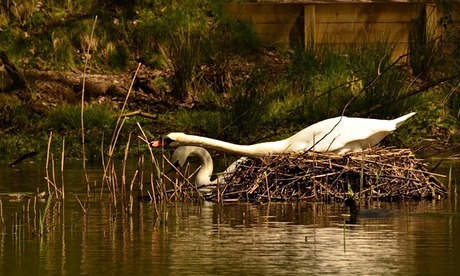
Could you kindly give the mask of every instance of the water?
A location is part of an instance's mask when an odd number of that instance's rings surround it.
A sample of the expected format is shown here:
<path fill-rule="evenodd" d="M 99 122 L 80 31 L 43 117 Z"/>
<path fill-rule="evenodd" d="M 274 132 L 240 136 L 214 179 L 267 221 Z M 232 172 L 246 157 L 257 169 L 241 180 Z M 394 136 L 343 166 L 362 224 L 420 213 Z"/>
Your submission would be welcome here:
<path fill-rule="evenodd" d="M 275 203 L 257 205 L 242 203 L 227 204 L 222 206 L 207 202 L 201 203 L 178 203 L 168 205 L 159 220 L 155 213 L 154 205 L 149 202 L 134 200 L 133 215 L 119 207 L 115 212 L 107 196 L 102 200 L 92 200 L 86 217 L 75 197 L 84 198 L 85 188 L 81 170 L 77 164 L 66 164 L 65 179 L 67 196 L 64 203 L 51 202 L 45 215 L 46 202 L 35 201 L 34 197 L 19 201 L 7 197 L 8 193 L 33 191 L 44 175 L 44 167 L 39 164 L 24 164 L 15 170 L 0 165 L 0 190 L 2 202 L 2 220 L 0 224 L 0 275 L 202 275 L 306 275 L 329 274 L 386 275 L 457 275 L 460 270 L 460 212 L 458 193 L 454 192 L 450 199 L 436 201 L 375 203 L 375 207 L 397 211 L 393 216 L 379 219 L 358 218 L 355 225 L 348 223 L 347 210 L 337 204 Z M 100 168 L 89 166 L 90 179 L 100 182 L 101 176 Z M 458 180 L 460 166 L 453 162 L 453 173 Z M 39 235 L 40 221 L 43 217 L 44 236 Z M 451 190 L 457 191 L 455 183 Z M 443 173 L 450 167 L 444 166 Z"/>

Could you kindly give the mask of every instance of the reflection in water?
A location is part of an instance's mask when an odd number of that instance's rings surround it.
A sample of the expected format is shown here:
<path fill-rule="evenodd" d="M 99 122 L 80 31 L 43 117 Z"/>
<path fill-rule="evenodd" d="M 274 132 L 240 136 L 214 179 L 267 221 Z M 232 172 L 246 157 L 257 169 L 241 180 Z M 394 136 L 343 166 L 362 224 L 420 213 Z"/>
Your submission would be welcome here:
<path fill-rule="evenodd" d="M 357 218 L 356 224 L 347 224 L 346 208 L 336 204 L 276 203 L 255 205 L 239 203 L 224 205 L 209 203 L 179 203 L 166 206 L 162 215 L 158 219 L 153 203 L 134 201 L 133 215 L 122 208 L 115 210 L 108 195 L 101 200 L 95 196 L 90 203 L 88 215 L 84 215 L 71 192 L 84 193 L 85 187 L 81 181 L 66 177 L 69 193 L 64 203 L 52 201 L 45 213 L 47 203 L 35 201 L 33 197 L 24 201 L 11 202 L 5 198 L 1 198 L 0 241 L 0 275 L 28 274 L 75 275 L 117 274 L 122 275 L 255 275 L 358 274 L 402 274 L 406 275 L 451 274 L 460 270 L 460 231 L 458 197 L 455 188 L 451 198 L 442 201 L 404 202 L 394 203 L 374 202 L 372 207 L 398 211 L 397 215 L 381 219 Z M 7 177 L 8 181 L 0 183 L 1 191 L 26 191 L 32 181 L 21 178 L 22 183 L 15 183 L 14 178 L 19 179 L 19 173 L 14 176 Z"/>
<path fill-rule="evenodd" d="M 456 260 L 460 257 L 459 214 L 456 202 L 425 202 L 390 204 L 382 202 L 379 207 L 399 210 L 398 215 L 382 219 L 358 219 L 357 224 L 345 224 L 345 209 L 338 205 L 278 203 L 256 205 L 246 204 L 219 205 L 205 202 L 201 206 L 185 203 L 168 206 L 161 221 L 157 219 L 152 204 L 140 202 L 136 204 L 134 216 L 122 211 L 114 211 L 109 202 L 92 203 L 88 216 L 83 216 L 79 205 L 75 202 L 53 204 L 46 213 L 44 236 L 40 237 L 36 222 L 44 212 L 45 203 L 37 203 L 36 208 L 32 202 L 13 203 L 3 202 L 5 224 L 0 239 L 0 273 L 26 273 L 76 274 L 140 274 L 181 275 L 290 274 L 312 274 L 329 273 L 340 274 L 361 272 L 365 274 L 423 274 L 427 271 L 450 273 L 460 268 Z"/>

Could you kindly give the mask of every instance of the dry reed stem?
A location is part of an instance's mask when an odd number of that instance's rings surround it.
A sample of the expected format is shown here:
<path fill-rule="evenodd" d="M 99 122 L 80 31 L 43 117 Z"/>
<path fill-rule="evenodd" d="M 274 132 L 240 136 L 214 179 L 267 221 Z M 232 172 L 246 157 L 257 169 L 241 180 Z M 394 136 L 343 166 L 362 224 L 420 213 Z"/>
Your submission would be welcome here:
<path fill-rule="evenodd" d="M 142 137 L 140 136 L 137 137 L 145 142 L 146 142 L 151 158 L 151 163 L 153 168 L 154 168 L 158 171 L 158 175 L 160 174 L 159 169 L 159 167 L 154 156 L 153 152 L 147 137 L 139 122 L 137 122 L 137 125 L 140 130 L 142 134 Z M 155 188 L 154 181 L 153 172 L 152 170 L 151 177 L 151 186 L 152 192 L 151 196 L 149 193 L 149 195 L 152 201 L 153 200 L 155 208 L 157 215 L 159 215 L 159 211 L 157 201 L 155 194 Z M 155 181 L 155 183 L 159 191 L 158 185 L 159 186 L 161 185 L 160 184 Z"/>
<path fill-rule="evenodd" d="M 94 21 L 91 32 L 90 37 L 88 48 L 85 57 L 85 63 L 83 73 L 82 87 L 81 106 L 81 117 L 80 115 L 81 123 L 81 131 L 82 153 L 82 159 L 83 171 L 87 187 L 87 198 L 89 198 L 90 194 L 89 180 L 86 169 L 86 159 L 85 138 L 84 115 L 84 104 L 86 77 L 86 72 L 88 67 L 88 63 L 90 58 L 90 51 L 93 40 L 94 31 L 96 26 L 97 20 L 97 16 L 96 14 Z"/>
<path fill-rule="evenodd" d="M 134 184 L 139 172 L 139 170 L 136 170 L 131 181 L 130 186 L 130 194 L 132 197 L 133 188 Z"/>
<path fill-rule="evenodd" d="M 118 184 L 116 172 L 115 167 L 115 165 L 112 161 L 111 171 L 111 175 L 112 191 L 111 195 L 113 206 L 116 207 L 117 205 L 117 198 Z"/>
<path fill-rule="evenodd" d="M 167 162 L 170 166 L 174 168 L 174 170 L 180 177 L 181 178 L 176 177 L 176 179 L 180 179 L 184 181 L 174 182 L 173 182 L 175 186 L 174 188 L 175 194 L 179 189 L 179 194 L 182 195 L 186 195 L 186 193 L 183 193 L 182 190 L 183 185 L 186 184 L 189 188 L 187 190 L 193 189 L 202 199 L 204 199 L 203 195 L 199 192 L 196 186 L 191 183 L 191 178 L 201 169 L 201 165 L 197 168 L 190 174 L 188 172 L 189 168 L 189 164 L 187 164 L 185 171 L 185 173 L 182 173 L 177 167 L 173 165 L 169 159 L 164 155 L 163 156 L 163 160 Z M 166 174 L 162 172 L 162 176 L 167 177 L 167 175 Z M 166 196 L 167 192 L 165 189 L 165 194 Z"/>
<path fill-rule="evenodd" d="M 62 193 L 57 186 L 55 182 L 47 177 L 45 177 L 45 179 L 49 185 L 50 185 L 54 188 L 55 192 L 62 196 Z M 56 197 L 57 201 L 59 198 L 59 197 L 57 194 Z M 51 195 L 50 193 L 49 195 Z"/>
<path fill-rule="evenodd" d="M 104 170 L 101 187 L 101 192 L 100 196 L 102 197 L 103 187 L 106 180 L 108 169 L 113 161 L 113 154 L 115 150 L 118 138 L 120 134 L 122 128 L 127 117 L 123 117 L 123 120 L 122 118 L 122 114 L 123 114 L 130 96 L 131 95 L 135 80 L 137 76 L 140 69 L 141 63 L 139 63 L 137 68 L 133 77 L 129 88 L 118 117 L 115 126 L 109 146 L 109 154 L 106 166 L 104 166 Z"/>
<path fill-rule="evenodd" d="M 113 175 L 107 175 L 108 169 L 115 164 L 113 164 L 113 154 L 115 150 L 115 147 L 117 143 L 119 136 L 120 133 L 125 122 L 126 118 L 124 118 L 120 125 L 121 126 L 118 126 L 118 122 L 112 138 L 113 139 L 109 147 L 108 152 L 109 150 L 109 155 L 106 166 L 104 168 L 104 172 L 102 181 L 101 186 L 100 197 L 102 197 L 103 191 L 104 183 L 108 178 L 109 180 L 109 184 L 111 179 L 113 179 Z"/>
<path fill-rule="evenodd" d="M 0 216 L 2 223 L 3 228 L 5 229 L 6 227 L 3 215 L 3 206 L 1 198 L 0 201 Z"/>
<path fill-rule="evenodd" d="M 121 192 L 123 198 L 125 196 L 126 182 L 126 172 L 127 162 L 129 151 L 129 150 L 131 139 L 132 132 L 130 132 L 128 136 L 128 141 L 127 141 L 124 153 L 123 161 L 122 166 L 122 190 Z"/>
<path fill-rule="evenodd" d="M 76 194 L 74 195 L 82 210 L 84 215 L 87 215 L 87 211 L 89 211 L 87 209 L 82 203 Z"/>
<path fill-rule="evenodd" d="M 55 163 L 54 154 L 51 154 L 51 158 L 52 162 L 51 160 L 52 170 L 52 181 L 53 181 L 56 192 L 55 195 L 56 193 L 56 200 L 59 200 L 58 190 L 56 178 L 55 173 Z"/>
<path fill-rule="evenodd" d="M 65 154 L 65 138 L 64 136 L 62 142 L 61 159 L 61 165 L 60 169 L 61 175 L 61 185 L 62 199 L 64 202 L 65 196 L 65 189 L 64 172 Z"/>
<path fill-rule="evenodd" d="M 138 189 L 138 197 L 142 198 L 143 196 L 144 170 L 144 155 L 138 155 L 138 160 L 137 164 L 139 173 L 138 174 L 138 184 L 139 182 Z M 139 148 L 139 144 L 138 142 L 138 146 Z"/>
<path fill-rule="evenodd" d="M 48 189 L 48 195 L 52 194 L 51 193 L 49 181 L 49 168 L 50 150 L 52 138 L 52 132 L 51 130 L 49 137 L 47 148 L 47 155 L 45 168 L 46 172 L 47 185 Z"/>

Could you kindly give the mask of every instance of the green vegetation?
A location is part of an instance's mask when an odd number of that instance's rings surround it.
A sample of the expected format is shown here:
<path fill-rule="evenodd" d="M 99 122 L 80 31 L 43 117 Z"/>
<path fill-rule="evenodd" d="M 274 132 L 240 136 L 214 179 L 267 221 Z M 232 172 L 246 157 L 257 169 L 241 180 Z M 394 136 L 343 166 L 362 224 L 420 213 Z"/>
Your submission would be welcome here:
<path fill-rule="evenodd" d="M 128 102 L 128 110 L 142 110 L 159 115 L 157 120 L 142 120 L 151 137 L 171 131 L 181 131 L 203 135 L 238 143 L 250 143 L 281 138 L 320 120 L 339 115 L 385 118 L 393 118 L 411 111 L 418 111 L 418 116 L 386 140 L 394 145 L 417 147 L 425 143 L 427 138 L 452 143 L 459 143 L 460 95 L 458 91 L 460 64 L 460 35 L 450 25 L 448 13 L 442 22 L 447 34 L 444 43 L 434 47 L 432 43 L 411 56 L 409 64 L 393 64 L 391 45 L 384 44 L 338 49 L 324 46 L 313 49 L 296 48 L 292 49 L 268 47 L 260 43 L 249 25 L 236 21 L 223 12 L 223 1 L 200 0 L 88 1 L 48 1 L 26 0 L 19 3 L 8 1 L 0 6 L 0 50 L 4 50 L 15 64 L 26 72 L 32 69 L 70 72 L 83 70 L 87 49 L 91 46 L 90 68 L 92 72 L 108 74 L 132 71 L 139 61 L 143 64 L 146 71 L 160 72 L 150 79 L 154 92 L 147 102 Z M 48 133 L 52 131 L 56 141 L 66 136 L 66 156 L 79 157 L 81 153 L 80 141 L 80 109 L 78 101 L 61 102 L 39 110 L 16 94 L 7 94 L 10 80 L 6 74 L 1 73 L 0 84 L 0 150 L 7 156 L 16 156 L 24 151 L 37 150 L 45 154 Z M 85 124 L 88 156 L 98 158 L 102 139 L 109 140 L 114 127 L 118 111 L 109 106 L 90 103 L 85 109 Z M 128 131 L 137 131 L 135 123 L 140 118 L 129 118 L 122 131 L 121 139 L 128 136 Z M 89 37 L 97 15 L 97 23 L 93 42 Z M 42 95 L 32 89 L 32 100 L 38 100 Z M 81 88 L 73 88 L 77 99 Z M 56 153 L 60 150 L 60 142 L 56 142 Z"/>

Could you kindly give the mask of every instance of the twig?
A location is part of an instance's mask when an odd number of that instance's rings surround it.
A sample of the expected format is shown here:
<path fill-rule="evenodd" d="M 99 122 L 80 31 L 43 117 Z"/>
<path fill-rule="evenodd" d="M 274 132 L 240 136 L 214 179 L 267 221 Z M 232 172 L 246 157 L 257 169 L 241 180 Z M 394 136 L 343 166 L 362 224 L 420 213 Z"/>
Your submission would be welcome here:
<path fill-rule="evenodd" d="M 84 215 L 87 215 L 87 208 L 84 207 L 84 206 L 76 194 L 74 195 L 80 206 L 82 210 Z"/>
<path fill-rule="evenodd" d="M 85 100 L 84 102 L 85 95 L 86 73 L 88 67 L 88 63 L 90 58 L 90 53 L 91 45 L 93 42 L 93 36 L 95 28 L 97 21 L 97 16 L 96 14 L 94 21 L 90 37 L 89 43 L 85 57 L 85 64 L 83 72 L 82 90 L 81 101 L 81 117 L 80 115 L 81 123 L 81 131 L 82 153 L 82 159 L 83 171 L 86 183 L 87 189 L 87 198 L 89 198 L 90 194 L 90 185 L 88 175 L 86 169 L 86 160 L 85 137 L 84 114 L 84 110 Z"/>
<path fill-rule="evenodd" d="M 120 117 L 126 117 L 141 116 L 147 118 L 154 119 L 158 118 L 158 115 L 156 114 L 151 114 L 146 112 L 140 111 L 142 110 L 139 110 L 131 112 L 128 113 L 120 114 Z"/>

